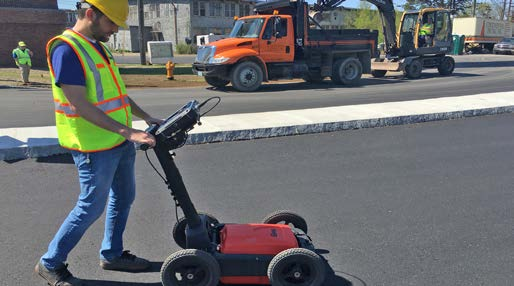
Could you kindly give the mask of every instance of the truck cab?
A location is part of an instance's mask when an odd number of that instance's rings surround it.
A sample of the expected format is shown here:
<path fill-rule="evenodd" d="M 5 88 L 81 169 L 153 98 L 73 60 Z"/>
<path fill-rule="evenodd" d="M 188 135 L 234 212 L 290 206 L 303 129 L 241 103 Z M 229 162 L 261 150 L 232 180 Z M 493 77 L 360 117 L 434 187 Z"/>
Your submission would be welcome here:
<path fill-rule="evenodd" d="M 354 84 L 359 80 L 363 72 L 371 72 L 371 55 L 376 52 L 377 31 L 363 30 L 325 30 L 316 26 L 315 20 L 309 17 L 309 7 L 305 1 L 280 0 L 272 2 L 263 2 L 256 5 L 256 15 L 243 17 L 236 20 L 229 37 L 198 48 L 197 56 L 193 65 L 194 73 L 205 78 L 208 83 L 215 87 L 223 87 L 230 83 L 238 91 L 255 91 L 260 87 L 263 81 L 286 78 L 302 78 L 309 82 L 320 81 L 325 77 L 331 77 L 334 82 L 340 84 Z"/>
<path fill-rule="evenodd" d="M 199 47 L 193 68 L 195 73 L 200 76 L 204 76 L 207 82 L 216 87 L 226 86 L 231 80 L 236 88 L 243 90 L 253 87 L 268 78 L 266 65 L 273 63 L 292 63 L 294 59 L 294 35 L 291 15 L 254 15 L 235 20 L 234 26 L 228 38 L 213 42 L 208 45 Z M 239 77 L 230 79 L 230 70 L 237 63 Z"/>

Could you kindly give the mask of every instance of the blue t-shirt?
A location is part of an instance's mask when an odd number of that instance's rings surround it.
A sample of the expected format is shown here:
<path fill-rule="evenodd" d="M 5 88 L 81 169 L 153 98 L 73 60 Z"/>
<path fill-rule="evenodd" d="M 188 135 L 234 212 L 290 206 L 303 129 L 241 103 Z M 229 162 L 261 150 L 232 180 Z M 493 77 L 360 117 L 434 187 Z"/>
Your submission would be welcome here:
<path fill-rule="evenodd" d="M 51 57 L 51 61 L 54 72 L 55 78 L 55 83 L 58 87 L 61 84 L 85 86 L 85 82 L 84 71 L 78 57 L 72 48 L 68 44 L 64 43 L 60 43 L 53 49 Z M 100 53 L 108 63 L 110 63 L 100 43 L 96 42 L 93 45 Z"/>

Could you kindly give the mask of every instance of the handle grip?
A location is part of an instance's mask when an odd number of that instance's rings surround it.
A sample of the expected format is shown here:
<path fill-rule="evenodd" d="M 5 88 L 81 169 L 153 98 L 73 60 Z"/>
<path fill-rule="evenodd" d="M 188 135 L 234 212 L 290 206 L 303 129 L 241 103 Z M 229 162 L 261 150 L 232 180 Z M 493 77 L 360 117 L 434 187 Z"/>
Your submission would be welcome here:
<path fill-rule="evenodd" d="M 155 136 L 156 131 L 158 130 L 159 126 L 158 124 L 152 124 L 144 131 L 148 133 L 149 133 Z M 145 143 L 144 143 L 139 146 L 139 148 L 144 151 L 150 149 L 150 145 Z"/>

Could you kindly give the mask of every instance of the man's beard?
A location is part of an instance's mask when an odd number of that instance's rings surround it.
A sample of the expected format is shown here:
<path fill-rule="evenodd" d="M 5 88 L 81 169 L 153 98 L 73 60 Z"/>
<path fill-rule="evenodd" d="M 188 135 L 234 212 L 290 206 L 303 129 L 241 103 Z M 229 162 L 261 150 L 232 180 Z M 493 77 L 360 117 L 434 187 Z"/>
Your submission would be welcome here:
<path fill-rule="evenodd" d="M 108 42 L 109 40 L 109 36 L 105 36 L 107 35 L 101 31 L 100 27 L 100 23 L 99 18 L 97 18 L 93 21 L 93 25 L 91 27 L 92 35 L 95 40 L 103 42 Z"/>

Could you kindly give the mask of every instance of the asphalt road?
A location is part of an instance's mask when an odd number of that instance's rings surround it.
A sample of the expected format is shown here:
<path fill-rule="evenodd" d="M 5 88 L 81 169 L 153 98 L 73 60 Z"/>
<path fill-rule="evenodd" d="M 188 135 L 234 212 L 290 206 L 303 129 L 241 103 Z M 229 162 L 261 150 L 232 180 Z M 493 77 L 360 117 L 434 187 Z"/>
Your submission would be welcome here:
<path fill-rule="evenodd" d="M 130 89 L 129 95 L 148 112 L 157 117 L 165 117 L 191 99 L 203 100 L 213 96 L 221 96 L 222 102 L 210 115 L 286 110 L 385 102 L 468 95 L 480 93 L 513 91 L 514 65 L 514 56 L 504 55 L 467 55 L 465 56 L 456 56 L 457 66 L 455 73 L 448 77 L 439 77 L 435 69 L 425 71 L 421 79 L 415 80 L 404 79 L 399 72 L 382 79 L 366 77 L 362 80 L 362 85 L 355 87 L 348 87 L 333 85 L 329 81 L 319 84 L 310 84 L 302 82 L 288 83 L 281 81 L 274 81 L 264 85 L 262 89 L 253 93 L 238 93 L 230 87 L 222 90 L 207 88 L 142 89 Z M 54 124 L 53 104 L 50 90 L 27 88 L 1 89 L 0 98 L 2 109 L 0 116 L 0 128 L 17 127 L 50 126 Z"/>
<path fill-rule="evenodd" d="M 493 116 L 392 127 L 204 145 L 188 145 L 177 151 L 177 163 L 198 209 L 213 214 L 222 222 L 257 222 L 270 212 L 281 209 L 292 209 L 304 216 L 309 225 L 309 233 L 335 273 L 324 286 L 367 285 L 511 285 L 514 280 L 514 240 L 512 234 L 514 222 L 513 163 L 514 155 L 514 114 Z M 0 211 L 1 225 L 0 274 L 3 285 L 45 285 L 32 274 L 32 268 L 78 195 L 75 169 L 66 155 L 13 162 L 0 162 L 1 192 Z M 151 260 L 153 264 L 152 272 L 139 274 L 102 271 L 98 265 L 98 249 L 101 243 L 103 220 L 99 220 L 88 232 L 69 257 L 70 269 L 76 275 L 97 286 L 159 285 L 159 269 L 164 259 L 179 248 L 172 242 L 170 232 L 175 220 L 171 199 L 160 179 L 149 166 L 143 154 L 139 152 L 136 165 L 138 192 L 126 233 L 126 248 Z"/>

